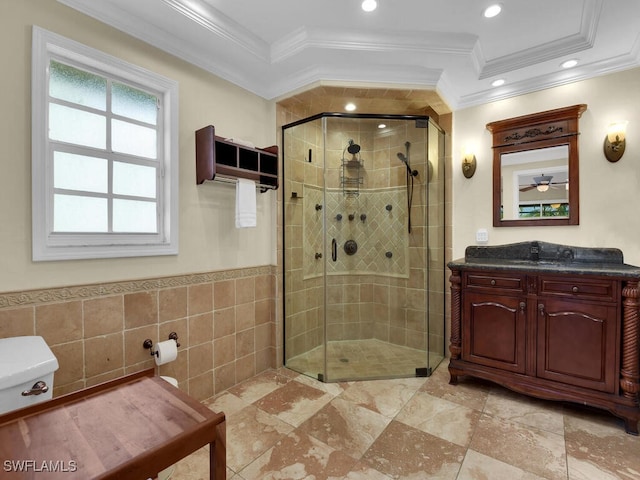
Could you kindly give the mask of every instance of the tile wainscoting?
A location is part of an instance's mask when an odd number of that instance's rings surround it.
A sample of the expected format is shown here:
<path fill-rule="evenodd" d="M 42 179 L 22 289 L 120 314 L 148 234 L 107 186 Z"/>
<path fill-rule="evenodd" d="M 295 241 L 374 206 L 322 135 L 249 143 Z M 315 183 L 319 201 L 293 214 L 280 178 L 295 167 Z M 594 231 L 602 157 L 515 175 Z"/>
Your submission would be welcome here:
<path fill-rule="evenodd" d="M 154 366 L 153 357 L 141 345 L 149 337 L 154 343 L 168 339 L 169 332 L 176 331 L 179 337 L 178 359 L 174 362 L 158 367 L 158 374 L 176 377 L 181 388 L 197 399 L 204 400 L 234 385 L 276 365 L 275 314 L 276 266 L 264 266 L 249 268 L 120 282 L 5 293 L 0 293 L 0 338 L 24 335 L 38 335 L 43 337 L 59 361 L 60 367 L 55 374 L 54 396 L 74 391 L 136 371 Z"/>

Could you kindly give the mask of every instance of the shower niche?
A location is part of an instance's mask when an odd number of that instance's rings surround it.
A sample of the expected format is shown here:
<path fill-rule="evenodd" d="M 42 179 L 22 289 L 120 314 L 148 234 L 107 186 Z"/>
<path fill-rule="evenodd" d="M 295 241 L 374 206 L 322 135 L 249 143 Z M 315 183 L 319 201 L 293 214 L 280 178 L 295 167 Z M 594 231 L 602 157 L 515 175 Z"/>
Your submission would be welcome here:
<path fill-rule="evenodd" d="M 324 381 L 335 381 L 429 375 L 444 357 L 445 269 L 444 246 L 444 132 L 425 116 L 372 115 L 325 113 L 283 126 L 283 163 L 284 339 L 285 366 Z"/>

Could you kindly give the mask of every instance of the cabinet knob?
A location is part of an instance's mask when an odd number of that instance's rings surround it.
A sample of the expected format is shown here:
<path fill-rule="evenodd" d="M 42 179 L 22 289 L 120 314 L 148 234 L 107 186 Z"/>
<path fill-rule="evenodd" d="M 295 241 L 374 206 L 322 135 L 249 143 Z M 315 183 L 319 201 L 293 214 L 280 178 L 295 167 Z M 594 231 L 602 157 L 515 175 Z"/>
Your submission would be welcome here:
<path fill-rule="evenodd" d="M 539 305 L 538 303 L 538 307 L 539 313 L 540 315 L 544 315 L 544 304 L 540 303 Z"/>
<path fill-rule="evenodd" d="M 526 308 L 526 304 L 524 301 L 519 303 L 519 306 L 521 313 L 524 313 Z"/>
<path fill-rule="evenodd" d="M 492 286 L 495 286 L 496 284 L 496 280 L 494 279 L 492 279 L 490 283 L 491 283 Z"/>
<path fill-rule="evenodd" d="M 577 293 L 579 292 L 579 288 L 577 286 L 573 286 L 572 291 L 573 293 Z"/>

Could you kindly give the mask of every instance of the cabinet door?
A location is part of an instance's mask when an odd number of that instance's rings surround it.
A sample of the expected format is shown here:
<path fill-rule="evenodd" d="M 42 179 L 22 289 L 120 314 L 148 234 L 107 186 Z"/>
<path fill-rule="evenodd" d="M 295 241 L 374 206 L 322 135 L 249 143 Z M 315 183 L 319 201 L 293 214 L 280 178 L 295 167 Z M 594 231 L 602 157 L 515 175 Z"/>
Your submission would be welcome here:
<path fill-rule="evenodd" d="M 616 391 L 616 363 L 617 354 L 616 344 L 618 311 L 616 305 L 583 302 L 578 299 L 539 299 L 538 309 L 537 376 L 551 380 L 612 393 Z"/>
<path fill-rule="evenodd" d="M 505 296 L 493 291 L 491 294 L 466 292 L 463 299 L 462 332 L 462 358 L 467 361 L 519 373 L 525 373 L 525 341 L 526 303 L 523 297 Z"/>

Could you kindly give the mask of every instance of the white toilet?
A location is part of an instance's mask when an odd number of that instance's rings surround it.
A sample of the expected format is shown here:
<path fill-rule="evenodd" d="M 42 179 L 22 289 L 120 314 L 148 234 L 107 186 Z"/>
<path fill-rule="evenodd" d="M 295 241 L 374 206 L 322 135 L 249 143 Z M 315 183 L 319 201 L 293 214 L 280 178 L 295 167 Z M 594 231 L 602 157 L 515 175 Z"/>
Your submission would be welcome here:
<path fill-rule="evenodd" d="M 29 406 L 52 398 L 54 382 L 54 373 L 59 367 L 58 361 L 42 337 L 38 336 L 21 336 L 0 339 L 0 414 Z"/>

